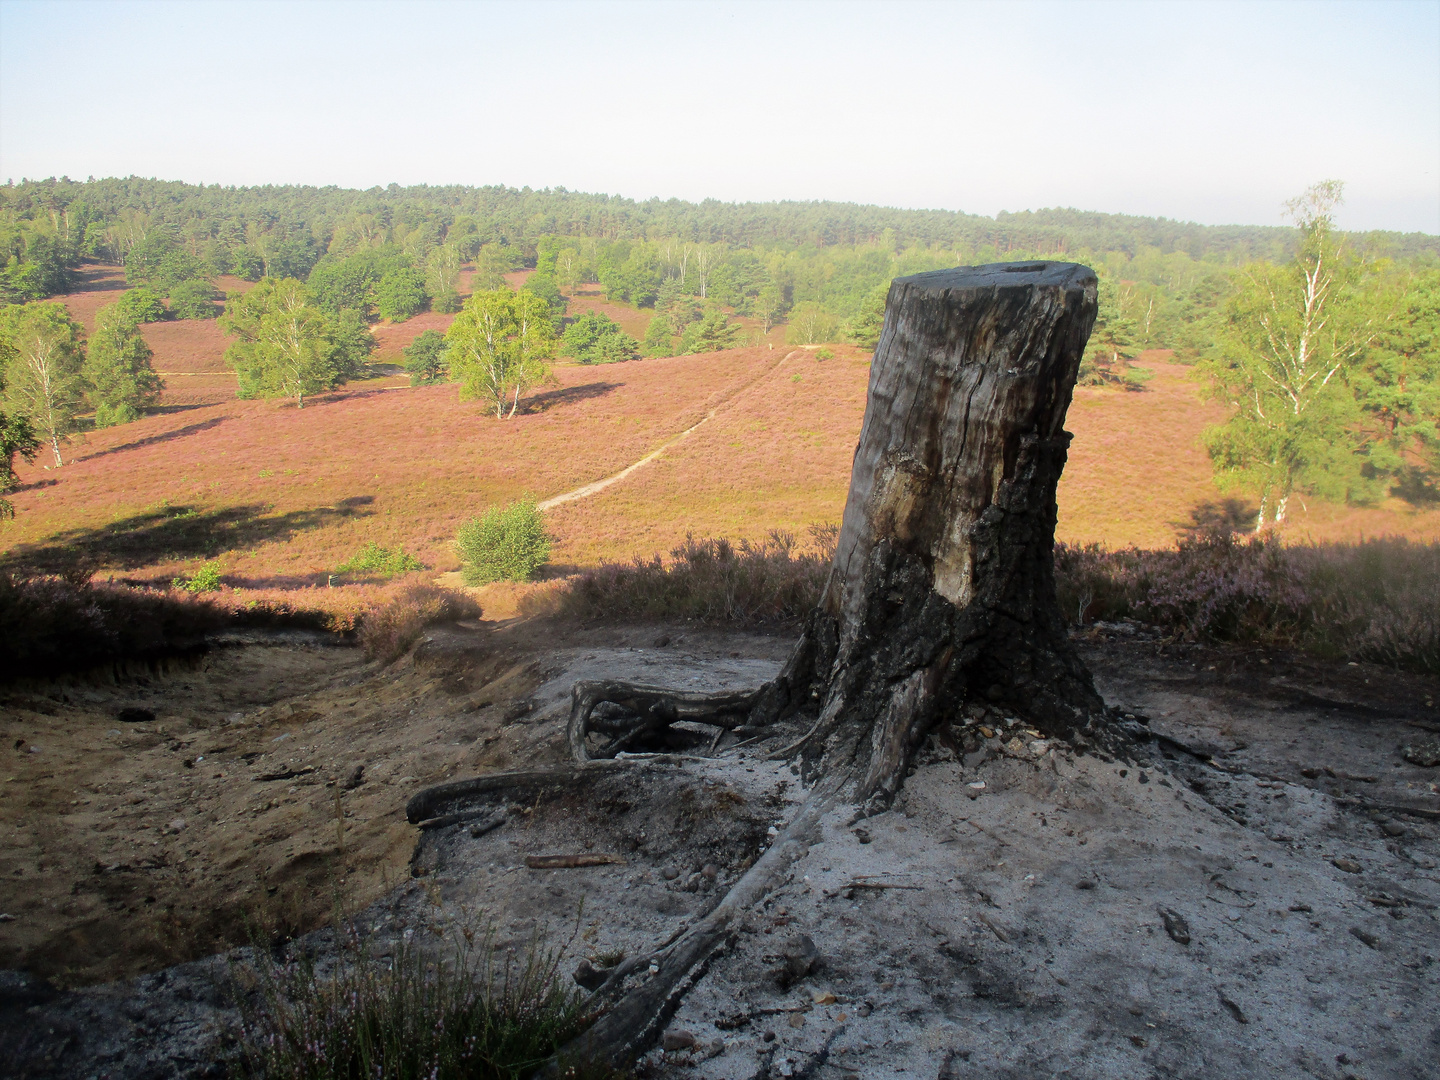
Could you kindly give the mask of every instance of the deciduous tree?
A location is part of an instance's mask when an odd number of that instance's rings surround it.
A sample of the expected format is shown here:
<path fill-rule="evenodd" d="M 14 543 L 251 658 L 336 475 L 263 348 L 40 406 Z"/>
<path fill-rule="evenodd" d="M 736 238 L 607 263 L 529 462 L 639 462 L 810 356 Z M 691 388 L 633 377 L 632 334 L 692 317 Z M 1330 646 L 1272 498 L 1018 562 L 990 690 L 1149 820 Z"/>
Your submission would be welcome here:
<path fill-rule="evenodd" d="M 221 326 L 237 338 L 224 355 L 239 377 L 238 397 L 293 397 L 302 409 L 305 395 L 334 387 L 339 379 L 329 324 L 324 312 L 312 302 L 304 285 L 298 280 L 265 278 L 247 293 L 228 302 Z"/>
<path fill-rule="evenodd" d="M 402 350 L 412 386 L 431 385 L 447 381 L 449 374 L 446 352 L 445 336 L 434 329 L 425 331 Z"/>
<path fill-rule="evenodd" d="M 95 332 L 90 339 L 82 372 L 89 387 L 89 397 L 95 408 L 95 423 L 98 428 L 132 421 L 141 417 L 143 408 L 157 401 L 164 385 L 151 366 L 152 352 L 135 322 L 120 303 L 101 308 L 97 311 Z"/>
<path fill-rule="evenodd" d="M 56 467 L 64 465 L 60 446 L 76 430 L 76 418 L 82 405 L 84 388 L 81 370 L 84 359 L 83 331 L 62 305 L 37 302 L 0 309 L 0 356 L 4 362 L 5 395 L 12 415 L 23 417 L 50 446 Z"/>
<path fill-rule="evenodd" d="M 1344 495 L 1359 466 L 1351 423 L 1355 418 L 1355 401 L 1345 384 L 1347 368 L 1358 362 L 1381 329 L 1374 307 L 1359 288 L 1360 268 L 1333 229 L 1333 212 L 1342 200 L 1343 184 L 1325 180 L 1286 206 L 1301 233 L 1298 253 L 1289 264 L 1254 263 L 1246 267 L 1224 312 L 1218 358 L 1203 364 L 1216 396 L 1234 406 L 1233 417 L 1207 432 L 1207 443 L 1221 486 L 1251 488 L 1261 499 L 1256 531 L 1282 522 L 1295 491 L 1325 488 L 1325 493 Z"/>
<path fill-rule="evenodd" d="M 452 372 L 461 382 L 461 399 L 480 399 L 493 409 L 497 420 L 514 416 L 519 400 L 528 390 L 551 377 L 547 359 L 553 355 L 554 339 L 549 307 L 543 298 L 528 292 L 513 293 L 504 288 L 476 293 L 467 301 L 446 335 L 447 352 Z"/>

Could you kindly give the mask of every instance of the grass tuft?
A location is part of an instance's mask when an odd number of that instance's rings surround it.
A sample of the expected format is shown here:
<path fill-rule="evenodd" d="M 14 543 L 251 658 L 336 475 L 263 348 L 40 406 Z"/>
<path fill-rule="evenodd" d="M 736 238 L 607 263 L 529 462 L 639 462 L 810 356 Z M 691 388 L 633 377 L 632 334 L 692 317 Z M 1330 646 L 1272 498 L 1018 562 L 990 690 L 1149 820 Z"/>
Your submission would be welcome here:
<path fill-rule="evenodd" d="M 378 955 L 351 929 L 343 957 L 324 973 L 310 956 L 298 950 L 278 961 L 266 950 L 257 950 L 257 959 L 237 972 L 236 983 L 254 988 L 239 999 L 241 1019 L 234 1072 L 238 1077 L 295 1080 L 517 1080 L 540 1066 L 593 1019 L 584 1008 L 582 995 L 564 981 L 558 969 L 563 952 L 534 944 L 519 955 L 496 947 L 492 932 L 477 936 L 467 928 L 444 954 L 427 952 L 408 933 L 389 956 Z M 579 1077 L 619 1076 L 608 1070 L 577 1066 L 569 1074 Z"/>

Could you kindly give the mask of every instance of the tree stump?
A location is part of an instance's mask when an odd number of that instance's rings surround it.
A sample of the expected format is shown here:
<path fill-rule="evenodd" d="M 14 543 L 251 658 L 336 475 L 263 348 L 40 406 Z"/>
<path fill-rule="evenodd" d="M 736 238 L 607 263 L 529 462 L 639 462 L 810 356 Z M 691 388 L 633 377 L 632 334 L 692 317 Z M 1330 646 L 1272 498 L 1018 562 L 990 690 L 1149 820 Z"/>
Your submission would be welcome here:
<path fill-rule="evenodd" d="M 856 801 L 888 806 L 919 743 L 934 724 L 975 699 L 1012 710 L 1052 737 L 1067 737 L 1104 709 L 1088 673 L 1068 641 L 1055 594 L 1052 553 L 1056 520 L 1055 493 L 1071 437 L 1062 427 L 1096 309 L 1097 279 L 1090 269 L 1071 263 L 1029 262 L 961 268 L 897 279 L 890 289 L 835 559 L 825 591 L 781 675 L 754 694 L 715 696 L 713 714 L 728 712 L 727 726 L 735 727 L 737 709 L 747 707 L 749 731 L 802 717 L 810 723 L 807 735 L 781 752 L 803 751 L 811 768 L 853 773 Z M 582 759 L 592 711 L 602 700 L 626 705 L 643 696 L 648 717 L 704 717 L 705 698 L 608 683 L 578 686 L 570 726 L 571 745 Z"/>
<path fill-rule="evenodd" d="M 1057 487 L 1071 437 L 1062 427 L 1097 306 L 1097 278 L 1089 268 L 1069 263 L 1027 262 L 961 268 L 896 279 L 890 290 L 834 563 L 823 595 L 779 677 L 751 694 L 689 695 L 618 683 L 579 683 L 573 696 L 569 735 L 576 758 L 588 759 L 587 737 L 610 737 L 602 753 L 615 752 L 683 717 L 724 729 L 770 732 L 787 723 L 806 733 L 771 756 L 802 754 L 817 784 L 787 827 L 709 915 L 648 958 L 651 975 L 630 986 L 633 969 L 617 974 L 595 997 L 614 1004 L 567 1051 L 617 1065 L 631 1061 L 652 1042 L 695 971 L 721 946 L 737 913 L 761 899 L 789 862 L 787 852 L 809 840 L 827 811 L 844 800 L 872 813 L 890 805 L 919 744 L 931 727 L 976 700 L 1012 711 L 1054 738 L 1072 736 L 1105 714 L 1089 674 L 1068 641 L 1052 578 Z"/>

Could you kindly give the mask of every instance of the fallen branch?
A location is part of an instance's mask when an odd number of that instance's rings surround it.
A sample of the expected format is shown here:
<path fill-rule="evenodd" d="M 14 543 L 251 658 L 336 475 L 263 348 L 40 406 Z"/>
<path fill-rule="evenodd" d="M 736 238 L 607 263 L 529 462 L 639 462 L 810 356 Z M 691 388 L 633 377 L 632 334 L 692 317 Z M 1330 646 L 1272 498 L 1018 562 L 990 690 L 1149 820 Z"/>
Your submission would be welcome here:
<path fill-rule="evenodd" d="M 616 854 L 583 853 L 543 856 L 525 856 L 525 864 L 530 869 L 560 869 L 579 868 L 609 865 L 626 865 L 626 858 Z"/>

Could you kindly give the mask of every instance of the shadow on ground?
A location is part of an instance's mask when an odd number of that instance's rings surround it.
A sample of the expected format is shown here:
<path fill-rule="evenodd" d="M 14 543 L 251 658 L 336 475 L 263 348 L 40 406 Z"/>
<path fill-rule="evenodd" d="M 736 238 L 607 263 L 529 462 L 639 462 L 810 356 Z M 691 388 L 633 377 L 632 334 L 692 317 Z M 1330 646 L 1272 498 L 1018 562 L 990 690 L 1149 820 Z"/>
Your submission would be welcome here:
<path fill-rule="evenodd" d="M 199 557 L 213 557 L 224 552 L 292 538 L 296 535 L 340 520 L 370 516 L 373 512 L 365 508 L 374 496 L 358 496 L 334 505 L 271 515 L 263 503 L 203 510 L 193 505 L 167 506 L 92 528 L 70 530 L 52 535 L 45 543 L 19 546 L 0 560 L 0 569 L 60 573 L 81 565 L 102 569 L 133 570 L 172 560 Z"/>
<path fill-rule="evenodd" d="M 88 460 L 168 442 L 214 428 L 224 422 L 228 418 L 221 416 L 183 426 L 166 432 L 160 433 L 89 454 L 78 460 Z"/>
<path fill-rule="evenodd" d="M 618 388 L 620 384 L 607 382 L 596 382 L 537 394 L 522 401 L 517 413 L 524 415 L 531 415 L 541 413 L 553 408 L 572 404 L 608 395 Z"/>

